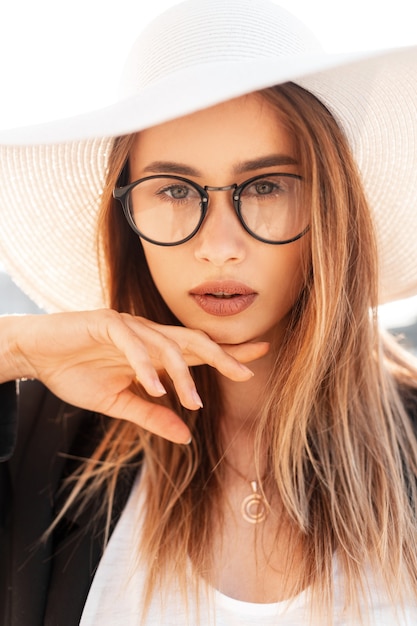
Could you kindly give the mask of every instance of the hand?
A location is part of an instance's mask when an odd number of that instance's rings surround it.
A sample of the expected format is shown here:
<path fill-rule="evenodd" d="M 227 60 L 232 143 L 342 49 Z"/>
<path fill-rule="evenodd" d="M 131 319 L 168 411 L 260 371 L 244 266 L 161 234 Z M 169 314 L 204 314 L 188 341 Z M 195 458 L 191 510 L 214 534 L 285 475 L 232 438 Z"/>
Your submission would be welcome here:
<path fill-rule="evenodd" d="M 30 316 L 16 316 L 0 318 L 0 335 L 3 349 L 0 353 L 7 366 L 0 374 L 0 381 L 16 377 L 28 377 L 40 379 L 51 391 L 64 400 L 80 407 L 131 421 L 156 434 L 178 443 L 186 443 L 190 438 L 190 430 L 174 412 L 137 396 L 129 387 L 136 377 L 150 396 L 158 397 L 166 393 L 157 372 L 166 372 L 172 380 L 181 403 L 189 409 L 198 409 L 202 404 L 189 371 L 189 366 L 208 364 L 230 379 L 243 382 L 252 376 L 252 372 L 242 364 L 263 356 L 268 351 L 268 343 L 250 343 L 233 346 L 219 346 L 203 332 L 180 327 L 160 325 L 145 319 L 109 310 Z"/>

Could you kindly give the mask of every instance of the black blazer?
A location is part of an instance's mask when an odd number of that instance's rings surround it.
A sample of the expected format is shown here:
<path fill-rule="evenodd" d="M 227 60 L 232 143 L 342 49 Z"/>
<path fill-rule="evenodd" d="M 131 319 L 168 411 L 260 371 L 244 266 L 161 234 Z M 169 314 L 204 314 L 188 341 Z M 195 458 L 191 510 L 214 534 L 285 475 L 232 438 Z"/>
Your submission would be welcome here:
<path fill-rule="evenodd" d="M 40 542 L 40 538 L 51 522 L 59 505 L 58 490 L 64 477 L 74 469 L 74 462 L 67 455 L 86 456 L 92 451 L 109 419 L 71 406 L 59 400 L 37 381 L 20 383 L 20 391 L 16 401 L 15 382 L 0 385 L 0 459 L 4 461 L 0 465 L 0 625 L 5 626 L 78 626 L 89 589 L 103 550 L 103 520 L 91 523 L 95 513 L 94 501 L 81 517 L 72 517 L 70 513 L 46 542 Z M 113 529 L 127 500 L 137 469 L 137 465 L 127 469 L 119 481 L 111 528 Z"/>

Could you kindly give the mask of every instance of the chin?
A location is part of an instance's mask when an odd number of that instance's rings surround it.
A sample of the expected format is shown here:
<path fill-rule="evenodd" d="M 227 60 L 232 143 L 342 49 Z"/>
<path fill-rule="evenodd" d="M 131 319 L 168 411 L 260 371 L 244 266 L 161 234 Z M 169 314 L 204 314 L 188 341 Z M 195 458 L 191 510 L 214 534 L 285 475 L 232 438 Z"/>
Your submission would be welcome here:
<path fill-rule="evenodd" d="M 287 322 L 287 316 L 278 319 L 277 321 L 273 319 L 265 320 L 262 325 L 259 316 L 252 316 L 245 319 L 239 315 L 224 317 L 212 317 L 208 320 L 208 316 L 201 317 L 200 315 L 191 317 L 183 315 L 178 317 L 183 325 L 191 329 L 199 330 L 205 333 L 215 342 L 219 344 L 237 345 L 242 343 L 259 341 L 272 342 L 276 341 L 277 337 L 281 336 L 283 329 Z"/>
<path fill-rule="evenodd" d="M 250 328 L 210 328 L 209 330 L 202 328 L 202 330 L 208 334 L 211 339 L 217 343 L 222 344 L 236 345 L 248 342 L 267 342 L 273 345 L 279 344 L 285 330 L 286 324 L 283 319 L 283 321 L 272 327 L 256 328 L 252 324 Z"/>
<path fill-rule="evenodd" d="M 204 327 L 199 327 L 199 329 L 206 333 L 212 340 L 219 344 L 237 345 L 248 342 L 265 341 L 270 341 L 275 334 L 275 330 L 255 329 L 253 325 L 249 328 L 244 328 L 228 324 L 220 323 Z"/>

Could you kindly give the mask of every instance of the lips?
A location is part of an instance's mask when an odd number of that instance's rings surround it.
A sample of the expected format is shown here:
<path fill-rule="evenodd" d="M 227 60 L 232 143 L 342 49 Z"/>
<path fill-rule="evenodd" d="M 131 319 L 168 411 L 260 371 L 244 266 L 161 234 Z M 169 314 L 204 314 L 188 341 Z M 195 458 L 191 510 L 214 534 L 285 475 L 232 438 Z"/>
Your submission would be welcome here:
<path fill-rule="evenodd" d="M 242 312 L 250 306 L 257 297 L 257 293 L 251 288 L 243 283 L 232 281 L 214 281 L 201 284 L 190 291 L 191 296 L 199 307 L 208 314 L 219 316 L 226 316 L 235 315 Z"/>

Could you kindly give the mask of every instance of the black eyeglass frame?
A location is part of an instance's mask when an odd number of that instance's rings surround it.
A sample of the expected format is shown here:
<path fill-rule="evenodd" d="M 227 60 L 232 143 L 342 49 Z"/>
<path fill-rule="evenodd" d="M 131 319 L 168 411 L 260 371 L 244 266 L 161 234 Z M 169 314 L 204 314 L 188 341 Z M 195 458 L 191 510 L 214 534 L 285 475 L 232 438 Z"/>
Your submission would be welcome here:
<path fill-rule="evenodd" d="M 129 225 L 139 237 L 153 244 L 166 247 L 174 246 L 183 244 L 193 238 L 199 230 L 206 216 L 209 205 L 209 191 L 224 191 L 233 190 L 232 198 L 234 209 L 239 220 L 244 229 L 253 237 L 259 241 L 272 245 L 285 245 L 293 242 L 304 236 L 310 230 L 309 224 L 297 235 L 289 239 L 281 241 L 274 241 L 266 239 L 258 235 L 249 229 L 242 217 L 240 209 L 240 197 L 243 190 L 255 181 L 264 179 L 270 176 L 278 176 L 291 178 L 302 180 L 302 176 L 290 173 L 273 172 L 271 173 L 258 175 L 250 178 L 239 185 L 235 183 L 231 185 L 221 187 L 205 186 L 204 187 L 189 179 L 184 177 L 166 174 L 153 175 L 142 178 L 120 187 L 113 188 L 113 197 L 120 202 Z M 200 194 L 201 200 L 201 216 L 194 230 L 186 237 L 176 242 L 160 242 L 152 239 L 139 230 L 132 216 L 129 199 L 131 190 L 139 184 L 145 181 L 158 178 L 171 179 L 183 182 L 191 186 Z"/>

